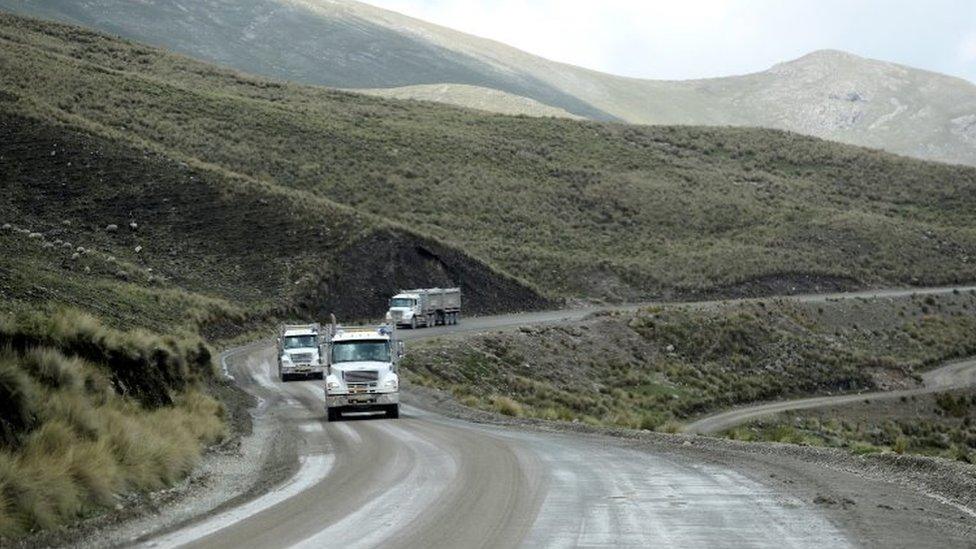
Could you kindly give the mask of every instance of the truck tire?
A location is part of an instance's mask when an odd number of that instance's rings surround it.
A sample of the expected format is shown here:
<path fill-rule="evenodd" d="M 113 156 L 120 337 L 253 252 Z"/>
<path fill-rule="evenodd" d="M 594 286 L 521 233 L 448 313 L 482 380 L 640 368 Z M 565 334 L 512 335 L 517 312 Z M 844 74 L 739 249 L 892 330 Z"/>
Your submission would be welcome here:
<path fill-rule="evenodd" d="M 327 408 L 327 422 L 336 422 L 341 420 L 341 413 L 339 409 L 333 408 Z"/>
<path fill-rule="evenodd" d="M 417 321 L 416 316 L 415 316 L 411 318 L 410 328 L 414 330 L 417 329 Z"/>
<path fill-rule="evenodd" d="M 325 374 L 324 372 L 318 372 L 313 374 L 313 379 L 320 380 L 324 380 Z"/>
<path fill-rule="evenodd" d="M 390 419 L 399 419 L 399 404 L 388 405 L 386 412 L 386 417 Z"/>

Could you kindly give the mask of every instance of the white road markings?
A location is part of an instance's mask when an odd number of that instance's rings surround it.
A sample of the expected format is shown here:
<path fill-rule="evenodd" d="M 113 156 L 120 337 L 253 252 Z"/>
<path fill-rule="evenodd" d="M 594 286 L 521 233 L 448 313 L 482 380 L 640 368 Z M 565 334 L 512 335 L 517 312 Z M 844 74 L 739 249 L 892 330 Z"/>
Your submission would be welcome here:
<path fill-rule="evenodd" d="M 390 437 L 402 442 L 409 451 L 409 455 L 397 458 L 410 460 L 408 471 L 399 478 L 390 483 L 389 488 L 379 493 L 348 516 L 322 530 L 315 535 L 293 546 L 299 549 L 318 549 L 322 547 L 342 547 L 346 548 L 375 547 L 402 530 L 404 526 L 419 518 L 428 507 L 433 504 L 456 476 L 457 466 L 453 457 L 438 446 L 390 422 L 377 422 L 376 425 Z M 399 468 L 396 463 L 389 468 L 393 471 Z"/>
<path fill-rule="evenodd" d="M 197 524 L 158 538 L 141 545 L 141 547 L 179 547 L 202 539 L 229 527 L 287 500 L 323 481 L 329 474 L 335 461 L 332 455 L 313 455 L 302 457 L 299 471 L 286 483 L 256 499 Z"/>
<path fill-rule="evenodd" d="M 354 445 L 361 445 L 363 441 L 360 434 L 353 428 L 348 424 L 342 423 L 335 424 L 336 429 L 340 431 L 344 435 L 352 441 Z"/>

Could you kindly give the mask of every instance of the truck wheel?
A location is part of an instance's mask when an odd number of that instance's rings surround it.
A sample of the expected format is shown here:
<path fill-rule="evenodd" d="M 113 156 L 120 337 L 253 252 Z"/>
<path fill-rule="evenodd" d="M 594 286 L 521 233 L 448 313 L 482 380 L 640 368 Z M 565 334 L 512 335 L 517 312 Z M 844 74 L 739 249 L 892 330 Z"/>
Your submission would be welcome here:
<path fill-rule="evenodd" d="M 314 374 L 313 375 L 313 379 L 320 380 L 324 380 L 325 374 L 324 372 L 318 372 Z"/>
<path fill-rule="evenodd" d="M 399 419 L 399 404 L 393 404 L 393 405 L 389 405 L 386 411 L 386 417 L 390 419 Z"/>
<path fill-rule="evenodd" d="M 279 377 L 280 377 L 280 382 L 285 383 L 291 380 L 291 376 L 289 374 L 281 373 Z"/>
<path fill-rule="evenodd" d="M 450 321 L 451 325 L 456 325 L 457 323 L 457 313 L 451 313 L 450 317 Z"/>
<path fill-rule="evenodd" d="M 341 420 L 341 413 L 338 409 L 334 408 L 327 408 L 327 422 L 336 422 Z"/>
<path fill-rule="evenodd" d="M 417 329 L 417 321 L 415 316 L 411 318 L 411 322 L 410 325 L 411 329 Z"/>
<path fill-rule="evenodd" d="M 432 327 L 436 326 L 436 316 L 432 314 L 427 317 L 427 327 Z"/>

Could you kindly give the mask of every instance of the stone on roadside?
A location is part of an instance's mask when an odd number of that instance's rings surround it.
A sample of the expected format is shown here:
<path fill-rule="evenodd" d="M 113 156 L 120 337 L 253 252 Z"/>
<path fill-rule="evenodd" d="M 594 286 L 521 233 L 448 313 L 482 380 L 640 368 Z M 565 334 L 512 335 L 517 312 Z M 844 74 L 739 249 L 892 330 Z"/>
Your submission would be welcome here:
<path fill-rule="evenodd" d="M 136 254 L 137 253 L 140 253 L 143 249 L 144 248 L 140 245 L 138 246 L 136 246 L 134 250 Z"/>
<path fill-rule="evenodd" d="M 118 225 L 114 224 L 110 224 L 106 226 L 105 230 L 108 232 L 113 233 L 118 231 Z"/>
<path fill-rule="evenodd" d="M 36 232 L 32 232 L 28 234 L 28 238 L 33 239 L 40 239 L 44 236 L 40 233 Z"/>

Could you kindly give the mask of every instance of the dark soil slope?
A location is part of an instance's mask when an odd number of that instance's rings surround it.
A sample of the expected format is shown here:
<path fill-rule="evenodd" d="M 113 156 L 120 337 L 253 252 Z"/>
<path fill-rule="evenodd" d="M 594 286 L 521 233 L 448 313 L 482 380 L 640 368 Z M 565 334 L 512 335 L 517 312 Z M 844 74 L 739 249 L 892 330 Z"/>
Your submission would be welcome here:
<path fill-rule="evenodd" d="M 309 194 L 286 191 L 213 170 L 188 165 L 159 154 L 73 128 L 15 114 L 0 105 L 0 178 L 5 184 L 0 206 L 4 221 L 29 232 L 23 237 L 56 252 L 58 267 L 79 276 L 105 276 L 151 286 L 174 286 L 190 292 L 217 297 L 235 305 L 278 310 L 324 318 L 331 311 L 342 317 L 378 316 L 386 307 L 386 298 L 402 286 L 461 284 L 471 311 L 484 312 L 538 307 L 547 303 L 531 289 L 447 246 L 383 224 Z M 93 256 L 115 261 L 93 261 Z"/>

